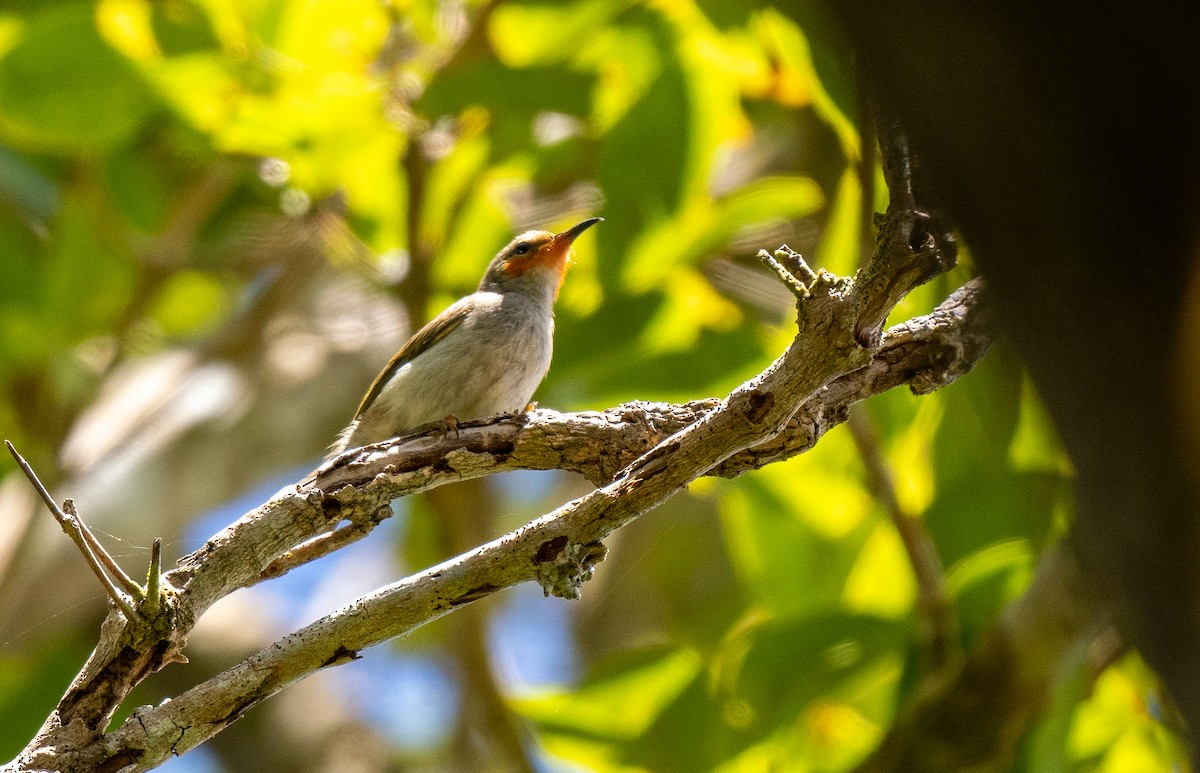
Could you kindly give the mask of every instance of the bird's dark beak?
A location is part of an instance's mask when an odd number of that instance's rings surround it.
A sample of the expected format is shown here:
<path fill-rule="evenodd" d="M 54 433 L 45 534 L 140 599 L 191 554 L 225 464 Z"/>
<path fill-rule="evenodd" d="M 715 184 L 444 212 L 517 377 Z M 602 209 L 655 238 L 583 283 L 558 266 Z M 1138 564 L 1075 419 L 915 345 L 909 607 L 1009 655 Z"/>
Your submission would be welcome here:
<path fill-rule="evenodd" d="M 603 221 L 603 218 L 595 217 L 581 222 L 567 230 L 555 235 L 553 239 L 555 243 L 562 243 L 569 246 L 580 234 L 592 226 Z"/>

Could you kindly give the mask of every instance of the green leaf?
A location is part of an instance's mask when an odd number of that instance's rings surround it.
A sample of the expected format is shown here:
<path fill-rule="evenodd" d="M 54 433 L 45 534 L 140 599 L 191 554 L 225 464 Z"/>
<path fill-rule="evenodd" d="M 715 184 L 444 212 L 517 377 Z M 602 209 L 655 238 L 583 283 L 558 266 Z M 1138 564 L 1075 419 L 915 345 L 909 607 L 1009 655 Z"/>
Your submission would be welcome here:
<path fill-rule="evenodd" d="M 694 683 L 702 668 L 698 654 L 688 650 L 660 647 L 623 653 L 597 665 L 582 685 L 573 691 L 517 700 L 517 707 L 527 716 L 537 722 L 544 732 L 553 735 L 572 735 L 613 740 L 630 740 L 646 732 L 663 708 Z"/>
<path fill-rule="evenodd" d="M 60 695 L 93 645 L 79 632 L 79 636 L 61 635 L 52 639 L 42 636 L 36 647 L 16 640 L 5 642 L 5 654 L 0 656 L 0 757 L 8 758 L 15 755 L 29 742 L 48 713 L 52 711 Z M 28 455 L 29 449 L 23 446 L 22 450 Z M 19 638 L 28 635 L 31 631 L 27 630 Z"/>
<path fill-rule="evenodd" d="M 109 46 L 96 29 L 93 6 L 89 3 L 64 3 L 46 7 L 29 16 L 19 41 L 0 62 L 0 134 L 26 148 L 55 152 L 101 152 L 125 141 L 135 133 L 143 120 L 157 103 L 134 66 Z"/>
<path fill-rule="evenodd" d="M 458 140 L 450 153 L 431 168 L 427 176 L 419 239 L 432 251 L 439 252 L 452 235 L 455 218 L 473 190 L 487 186 L 483 178 L 490 150 L 486 135 L 480 134 Z M 486 251 L 486 245 L 479 244 L 480 256 L 492 257 Z M 478 231 L 469 231 L 475 234 L 478 239 Z M 440 263 L 450 262 L 443 258 Z"/>
<path fill-rule="evenodd" d="M 38 359 L 45 353 L 48 342 L 35 334 L 38 301 L 40 296 L 41 274 L 46 246 L 25 223 L 20 222 L 4 210 L 0 210 L 0 354 L 0 363 L 25 361 L 31 358 Z"/>
<path fill-rule="evenodd" d="M 793 617 L 841 607 L 846 584 L 865 544 L 875 530 L 876 522 L 868 516 L 874 505 L 858 477 L 828 464 L 841 451 L 827 438 L 812 451 L 789 462 L 776 464 L 741 479 L 737 488 L 728 491 L 722 502 L 722 519 L 734 566 L 754 603 L 781 617 Z M 795 487 L 795 481 L 803 481 L 802 487 Z"/>
<path fill-rule="evenodd" d="M 743 327 L 730 332 L 701 331 L 694 341 L 695 347 L 707 354 L 699 358 L 694 351 L 688 348 L 629 357 L 629 342 L 596 346 L 592 361 L 570 369 L 565 365 L 549 384 L 547 389 L 558 389 L 561 382 L 567 382 L 571 391 L 586 397 L 588 404 L 599 405 L 630 399 L 681 401 L 711 397 L 726 392 L 750 375 L 762 361 L 757 351 L 757 340 L 752 331 Z M 603 357 L 598 349 L 612 352 L 611 356 Z"/>
<path fill-rule="evenodd" d="M 60 192 L 56 183 L 41 170 L 18 152 L 0 144 L 0 201 L 7 200 L 19 207 L 26 215 L 42 221 L 50 219 L 57 211 L 60 201 Z"/>
<path fill-rule="evenodd" d="M 492 13 L 488 30 L 490 43 L 498 58 L 510 67 L 527 67 L 532 65 L 556 63 L 569 58 L 577 52 L 579 41 L 586 38 L 597 29 L 604 29 L 610 18 L 622 10 L 625 4 L 608 0 L 584 0 L 576 2 L 541 1 L 508 2 L 498 5 Z"/>
<path fill-rule="evenodd" d="M 490 58 L 469 60 L 460 65 L 440 72 L 422 96 L 416 106 L 421 113 L 431 118 L 458 113 L 470 106 L 481 106 L 489 109 L 495 118 L 512 117 L 530 122 L 537 112 L 552 111 L 583 117 L 589 114 L 594 76 L 586 72 L 558 67 L 531 67 L 516 69 Z"/>
<path fill-rule="evenodd" d="M 663 773 L 712 770 L 769 736 L 794 736 L 798 731 L 823 736 L 823 721 L 813 718 L 837 712 L 835 707 L 859 717 L 852 730 L 811 758 L 824 761 L 833 756 L 848 761 L 862 754 L 879 735 L 874 722 L 864 720 L 857 706 L 877 715 L 886 710 L 901 668 L 901 651 L 907 640 L 908 626 L 897 621 L 835 613 L 784 619 L 753 616 L 732 632 L 714 656 L 707 683 L 697 680 L 665 707 L 648 730 L 621 751 L 620 762 Z M 795 758 L 778 745 L 776 766 Z M 811 739 L 812 745 L 822 746 L 821 737 Z"/>
<path fill-rule="evenodd" d="M 999 347 L 983 360 L 975 370 L 942 392 L 943 411 L 933 440 L 936 499 L 924 517 L 947 566 L 968 553 L 1008 537 L 1032 538 L 1036 544 L 1049 527 L 1051 513 L 1062 484 L 1061 476 L 1052 472 L 1020 472 L 1010 467 L 1009 449 L 1017 427 L 1023 376 L 1012 357 Z"/>
<path fill-rule="evenodd" d="M 151 314 L 161 327 L 165 335 L 173 337 L 195 335 L 215 327 L 229 307 L 229 294 L 224 284 L 214 277 L 198 271 L 181 271 L 171 276 L 160 292 Z"/>
<path fill-rule="evenodd" d="M 663 222 L 673 215 L 683 204 L 689 160 L 684 139 L 690 131 L 690 106 L 683 72 L 676 62 L 670 62 L 646 92 L 609 130 L 600 148 L 597 163 L 598 182 L 606 192 L 605 218 L 622 227 L 598 229 L 597 238 L 600 253 L 610 258 L 600 265 L 600 278 L 605 288 L 617 285 L 624 270 L 624 263 L 636 235 Z M 675 141 L 664 143 L 657 139 L 674 136 Z"/>
<path fill-rule="evenodd" d="M 773 9 L 768 9 L 759 17 L 761 34 L 770 42 L 773 54 L 779 57 L 789 69 L 811 72 L 813 84 L 813 105 L 818 115 L 830 125 L 837 135 L 847 160 L 854 162 L 860 158 L 860 138 L 855 122 L 857 94 L 851 67 L 854 60 L 851 47 L 843 35 L 839 24 L 824 6 L 818 3 L 796 3 L 789 6 L 789 13 L 794 14 L 800 25 Z"/>
<path fill-rule="evenodd" d="M 882 617 L 827 612 L 808 616 L 751 620 L 734 632 L 724 644 L 713 666 L 715 679 L 722 689 L 749 702 L 759 716 L 783 723 L 796 716 L 807 704 L 820 697 L 834 695 L 847 680 L 853 680 L 871 664 L 881 658 L 892 660 L 897 676 L 910 631 L 908 622 Z"/>
<path fill-rule="evenodd" d="M 1031 381 L 1027 378 L 1023 381 L 1019 418 L 1009 450 L 1009 462 L 1016 469 L 1054 471 L 1067 475 L 1071 474 L 1072 467 L 1044 405 L 1035 391 Z"/>
<path fill-rule="evenodd" d="M 679 264 L 694 264 L 726 247 L 731 240 L 754 227 L 780 220 L 794 220 L 813 214 L 825 203 L 820 188 L 810 179 L 798 177 L 764 177 L 749 183 L 714 200 L 693 199 L 688 207 L 676 217 L 653 228 L 631 250 L 626 269 L 626 282 L 634 287 L 658 284 Z"/>
<path fill-rule="evenodd" d="M 863 248 L 861 223 L 862 207 L 862 189 L 856 170 L 848 166 L 839 181 L 837 190 L 817 252 L 816 265 L 836 274 L 851 276 L 858 269 Z"/>
<path fill-rule="evenodd" d="M 114 199 L 131 225 L 143 234 L 159 234 L 164 227 L 180 181 L 169 176 L 173 170 L 143 148 L 129 147 L 118 149 L 109 156 L 105 167 L 106 181 Z"/>
<path fill-rule="evenodd" d="M 130 255 L 117 252 L 99 233 L 98 226 L 86 204 L 77 198 L 66 200 L 54 227 L 56 235 L 44 271 L 41 302 L 47 317 L 44 324 L 49 330 L 59 326 L 66 335 L 66 342 L 73 344 L 90 335 L 108 331 L 127 305 L 135 283 L 135 265 Z"/>
<path fill-rule="evenodd" d="M 1031 733 L 1024 755 L 1028 760 L 1025 767 L 1038 773 L 1067 773 L 1070 769 L 1068 751 L 1068 739 L 1078 705 L 1085 696 L 1091 679 L 1088 666 L 1082 657 L 1077 657 L 1063 680 L 1055 688 L 1052 703 Z"/>
<path fill-rule="evenodd" d="M 167 56 L 173 56 L 218 48 L 220 44 L 207 12 L 199 5 L 191 0 L 166 0 L 153 3 L 151 21 L 154 34 L 162 53 Z"/>
<path fill-rule="evenodd" d="M 687 773 L 691 771 L 709 770 L 736 752 L 743 744 L 741 728 L 730 728 L 724 723 L 721 701 L 706 686 L 702 680 L 697 679 L 656 717 L 653 726 L 643 735 L 620 749 L 619 759 L 622 764 L 635 766 L 636 770 L 651 770 L 657 773 Z"/>

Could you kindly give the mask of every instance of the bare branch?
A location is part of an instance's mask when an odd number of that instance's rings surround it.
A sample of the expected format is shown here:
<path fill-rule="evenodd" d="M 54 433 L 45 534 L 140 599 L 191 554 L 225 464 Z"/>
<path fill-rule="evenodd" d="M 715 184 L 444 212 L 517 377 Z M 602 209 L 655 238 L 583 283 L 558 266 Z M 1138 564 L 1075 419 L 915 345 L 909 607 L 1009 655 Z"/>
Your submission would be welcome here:
<path fill-rule="evenodd" d="M 259 579 L 263 581 L 279 577 L 297 567 L 318 559 L 361 539 L 371 532 L 377 524 L 393 514 L 388 505 L 377 510 L 372 519 L 362 522 L 353 522 L 312 538 L 279 556 L 261 572 Z"/>
<path fill-rule="evenodd" d="M 971 282 L 930 315 L 883 333 L 862 331 L 865 316 L 878 321 L 918 282 L 936 273 L 946 262 L 934 249 L 902 250 L 893 237 L 854 281 L 809 269 L 800 256 L 788 252 L 788 275 L 804 278 L 805 299 L 797 305 L 798 335 L 774 364 L 723 399 L 673 407 L 634 404 L 598 414 L 534 415 L 462 424 L 452 442 L 446 433 L 420 435 L 371 446 L 337 457 L 218 534 L 161 578 L 167 608 L 151 630 L 134 630 L 110 615 L 98 647 L 35 739 L 17 760 L 22 769 L 35 769 L 50 756 L 63 770 L 89 770 L 127 760 L 143 771 L 162 755 L 181 751 L 218 732 L 250 706 L 315 669 L 354 657 L 358 650 L 417 627 L 464 604 L 520 582 L 536 579 L 546 592 L 573 598 L 606 552 L 602 540 L 705 474 L 734 475 L 807 449 L 826 429 L 843 420 L 846 405 L 904 382 L 925 392 L 966 373 L 991 342 L 977 309 L 980 285 Z M 392 499 L 449 482 L 519 467 L 576 469 L 603 486 L 510 535 L 379 592 L 287 638 L 247 662 L 154 709 L 143 710 L 114 733 L 102 735 L 112 713 L 130 690 L 153 671 L 181 658 L 187 635 L 201 613 L 226 594 L 316 555 L 343 537 L 312 540 L 346 522 L 368 526 Z M 907 227 L 897 216 L 888 228 Z"/>
<path fill-rule="evenodd" d="M 612 482 L 513 533 L 379 591 L 283 639 L 239 665 L 158 706 L 141 708 L 123 726 L 68 755 L 80 771 L 117 758 L 137 763 L 132 770 L 147 770 L 169 754 L 182 752 L 220 731 L 253 705 L 318 669 L 354 658 L 360 650 L 411 630 L 503 588 L 532 579 L 556 595 L 573 595 L 603 555 L 602 539 L 705 473 L 732 476 L 808 449 L 825 430 L 844 420 L 848 405 L 904 382 L 923 392 L 965 373 L 985 351 L 990 340 L 979 302 L 980 285 L 973 281 L 931 314 L 890 329 L 878 351 L 864 357 L 847 337 L 842 354 L 809 357 L 797 376 L 791 357 L 800 357 L 800 347 L 790 348 L 781 361 L 719 403 L 708 401 L 681 406 L 634 403 L 601 413 L 561 414 L 541 409 L 523 417 L 464 423 L 457 437 L 434 433 L 382 443 L 332 461 L 231 527 L 166 576 L 190 616 L 227 588 L 257 581 L 274 560 L 270 542 L 281 529 L 289 535 L 279 543 L 376 511 L 394 497 L 451 481 L 519 467 L 574 469 L 597 479 L 611 474 L 614 465 L 625 464 Z M 821 278 L 824 301 L 833 304 L 846 286 Z M 829 336 L 829 329 L 810 319 L 811 335 Z M 266 534 L 267 545 L 252 543 L 250 535 Z M 647 446 L 653 450 L 628 462 Z M 249 555 L 235 545 L 251 545 Z M 822 343 L 820 350 L 839 351 Z"/>
<path fill-rule="evenodd" d="M 301 484 L 307 497 L 318 491 L 321 507 L 337 514 L 344 524 L 282 554 L 260 578 L 274 577 L 362 537 L 391 512 L 371 506 L 443 484 L 515 469 L 576 471 L 597 486 L 608 483 L 644 449 L 652 447 L 716 409 L 717 399 L 681 404 L 632 402 L 601 412 L 562 413 L 541 407 L 516 418 L 506 417 L 460 423 L 457 437 L 434 431 L 351 451 L 318 470 Z M 892 327 L 869 366 L 836 379 L 790 418 L 786 430 L 774 438 L 739 452 L 709 471 L 710 475 L 732 478 L 808 450 L 829 429 L 845 420 L 849 405 L 906 383 L 921 394 L 954 381 L 983 356 L 992 340 L 987 311 L 982 305 L 982 283 L 973 279 L 930 314 Z M 338 505 L 325 505 L 328 497 L 369 485 L 386 488 L 362 506 L 340 499 Z"/>
<path fill-rule="evenodd" d="M 137 599 L 141 599 L 141 588 L 124 573 L 86 526 L 76 513 L 73 502 L 68 498 L 63 508 L 59 506 L 25 458 L 18 452 L 10 441 L 4 440 L 5 445 L 62 529 L 74 542 L 92 571 L 113 603 L 132 621 L 141 621 L 141 617 L 131 602 L 113 583 L 114 576 Z M 105 569 L 112 573 L 111 578 Z"/>

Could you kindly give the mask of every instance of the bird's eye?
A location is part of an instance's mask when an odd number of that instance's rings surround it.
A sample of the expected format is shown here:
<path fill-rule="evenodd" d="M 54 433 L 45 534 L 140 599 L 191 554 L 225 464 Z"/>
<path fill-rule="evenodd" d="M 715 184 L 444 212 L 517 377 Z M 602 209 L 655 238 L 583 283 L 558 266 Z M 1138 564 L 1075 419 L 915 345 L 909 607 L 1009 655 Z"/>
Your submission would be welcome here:
<path fill-rule="evenodd" d="M 519 255 L 523 255 L 528 253 L 532 249 L 532 245 L 527 242 L 521 242 L 514 248 L 514 254 Z"/>

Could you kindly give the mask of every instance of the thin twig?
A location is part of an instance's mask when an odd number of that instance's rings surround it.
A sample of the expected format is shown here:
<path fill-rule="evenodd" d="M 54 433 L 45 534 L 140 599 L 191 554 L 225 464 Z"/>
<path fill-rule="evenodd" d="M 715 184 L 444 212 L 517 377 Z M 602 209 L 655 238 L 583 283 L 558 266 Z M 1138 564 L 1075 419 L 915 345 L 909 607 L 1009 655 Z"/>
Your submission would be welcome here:
<path fill-rule="evenodd" d="M 589 578 L 603 540 L 739 452 L 779 435 L 804 403 L 819 396 L 841 377 L 868 369 L 874 355 L 854 346 L 850 333 L 855 314 L 868 300 L 835 282 L 817 283 L 808 312 L 811 323 L 801 327 L 795 340 L 772 366 L 731 392 L 717 407 L 661 442 L 624 468 L 613 481 L 501 538 L 364 597 L 274 644 L 212 679 L 165 703 L 142 709 L 121 728 L 106 735 L 101 756 L 120 748 L 143 749 L 139 764 L 145 766 L 188 749 L 214 735 L 246 709 L 317 669 L 355 658 L 361 649 L 409 632 L 460 607 L 517 584 L 534 580 L 557 595 L 568 596 Z M 344 519 L 352 496 L 374 495 L 393 499 L 394 474 L 366 479 L 362 485 L 330 489 L 340 495 L 290 490 L 285 494 Z M 197 557 L 210 565 L 239 530 L 251 528 L 264 539 L 276 534 L 261 507 L 252 520 L 210 540 Z M 496 462 L 455 454 L 450 471 L 458 478 L 494 471 Z M 185 557 L 175 571 L 188 576 L 187 590 L 212 596 L 217 594 L 196 584 L 208 579 L 192 568 L 195 558 Z M 333 475 L 366 473 L 352 465 L 334 465 L 317 474 L 318 480 Z M 950 325 L 960 321 L 952 312 L 930 316 Z M 237 706 L 238 711 L 225 711 L 214 721 L 213 706 Z M 237 581 L 226 574 L 216 591 L 232 588 Z M 901 294 L 908 288 L 881 284 L 883 291 Z M 255 552 L 262 556 L 266 546 L 256 541 Z M 204 602 L 198 595 L 189 597 L 193 604 Z M 386 454 L 376 449 L 374 462 Z"/>
<path fill-rule="evenodd" d="M 65 533 L 72 539 L 110 598 L 131 621 L 140 621 L 141 617 L 126 597 L 113 583 L 89 541 L 84 535 L 86 531 L 81 519 L 74 512 L 73 503 L 67 499 L 67 506 L 72 512 L 65 512 L 53 498 L 27 461 L 15 448 L 11 442 L 6 439 L 4 443 L 22 471 L 41 497 Z M 100 545 L 99 552 L 106 556 L 111 563 L 111 558 Z"/>
<path fill-rule="evenodd" d="M 145 590 L 121 568 L 78 514 L 72 499 L 67 499 L 64 503 L 64 510 L 73 518 L 75 527 L 79 530 L 81 536 L 106 570 L 133 598 L 140 600 L 143 596 Z"/>
<path fill-rule="evenodd" d="M 10 441 L 6 439 L 4 444 L 16 461 L 21 469 L 34 487 L 64 530 L 67 530 L 66 521 L 66 516 L 22 455 L 18 452 Z"/>
<path fill-rule="evenodd" d="M 806 287 L 811 287 L 812 283 L 818 278 L 818 273 L 809 266 L 800 253 L 790 248 L 787 244 L 783 244 L 773 252 L 773 257 Z"/>
<path fill-rule="evenodd" d="M 144 608 L 149 616 L 153 617 L 158 611 L 160 603 L 161 583 L 161 557 L 162 539 L 158 537 L 153 540 L 150 564 L 147 574 Z"/>
<path fill-rule="evenodd" d="M 90 535 L 79 516 L 71 499 L 66 499 L 62 508 L 56 513 L 56 517 L 61 514 L 60 524 L 80 549 L 86 561 L 112 600 L 130 620 L 138 621 L 142 619 L 126 596 L 118 589 L 104 569 L 106 562 L 99 556 L 104 555 L 111 563 L 111 558 L 95 539 L 87 539 Z M 33 473 L 31 467 L 28 472 Z"/>
<path fill-rule="evenodd" d="M 799 300 L 806 300 L 809 296 L 809 291 L 794 275 L 769 253 L 765 250 L 760 250 L 757 256 L 762 262 L 774 272 L 789 291 Z"/>
<path fill-rule="evenodd" d="M 371 532 L 381 521 L 372 520 L 364 523 L 352 523 L 308 540 L 278 557 L 260 573 L 259 580 L 264 581 L 279 577 L 298 567 L 316 560 L 361 539 Z"/>

